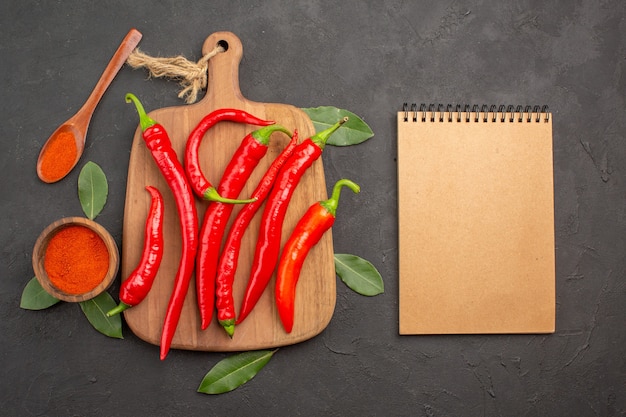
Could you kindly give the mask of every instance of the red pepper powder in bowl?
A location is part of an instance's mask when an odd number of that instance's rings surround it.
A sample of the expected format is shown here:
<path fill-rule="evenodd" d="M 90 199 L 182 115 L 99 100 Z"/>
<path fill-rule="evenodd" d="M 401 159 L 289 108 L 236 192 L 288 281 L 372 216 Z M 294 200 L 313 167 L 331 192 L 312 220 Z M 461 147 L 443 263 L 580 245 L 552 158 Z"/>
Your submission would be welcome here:
<path fill-rule="evenodd" d="M 47 246 L 44 259 L 44 268 L 52 284 L 58 289 L 68 294 L 82 294 L 92 290 L 102 282 L 108 272 L 109 264 L 109 254 L 105 243 L 97 233 L 86 227 L 73 225 L 60 229 L 50 240 Z"/>

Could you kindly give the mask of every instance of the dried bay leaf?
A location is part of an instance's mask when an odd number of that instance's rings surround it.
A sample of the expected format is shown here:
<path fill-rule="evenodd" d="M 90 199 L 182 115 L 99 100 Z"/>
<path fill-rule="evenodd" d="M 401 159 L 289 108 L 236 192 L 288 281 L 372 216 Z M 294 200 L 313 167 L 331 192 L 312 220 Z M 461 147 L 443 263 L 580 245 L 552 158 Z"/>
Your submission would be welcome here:
<path fill-rule="evenodd" d="M 328 139 L 327 144 L 334 146 L 346 146 L 355 145 L 363 142 L 374 136 L 374 134 L 370 127 L 357 115 L 347 110 L 338 108 L 331 106 L 322 106 L 314 108 L 301 108 L 309 117 L 313 123 L 316 132 L 319 132 L 331 126 L 344 117 L 348 116 L 348 121 Z"/>
<path fill-rule="evenodd" d="M 270 360 L 276 350 L 259 350 L 239 353 L 228 357 L 220 361 L 206 374 L 197 390 L 198 392 L 208 394 L 219 394 L 231 391 L 251 380 Z"/>
<path fill-rule="evenodd" d="M 20 307 L 29 310 L 42 310 L 57 304 L 60 300 L 54 297 L 45 291 L 35 276 L 27 284 L 24 289 L 21 296 Z"/>
<path fill-rule="evenodd" d="M 108 194 L 108 185 L 106 177 L 100 166 L 89 160 L 81 170 L 78 180 L 78 194 L 81 205 L 84 212 L 87 217 L 92 220 L 101 212 L 106 202 Z"/>
<path fill-rule="evenodd" d="M 115 301 L 108 292 L 105 291 L 96 297 L 92 299 L 80 302 L 80 306 L 83 312 L 93 327 L 101 333 L 109 337 L 122 339 L 122 323 L 120 315 L 109 317 L 105 314 L 117 305 Z"/>
<path fill-rule="evenodd" d="M 374 266 L 368 261 L 355 255 L 345 254 L 334 254 L 334 260 L 336 273 L 349 288 L 362 295 L 369 296 L 374 296 L 384 292 L 384 283 L 380 274 Z"/>

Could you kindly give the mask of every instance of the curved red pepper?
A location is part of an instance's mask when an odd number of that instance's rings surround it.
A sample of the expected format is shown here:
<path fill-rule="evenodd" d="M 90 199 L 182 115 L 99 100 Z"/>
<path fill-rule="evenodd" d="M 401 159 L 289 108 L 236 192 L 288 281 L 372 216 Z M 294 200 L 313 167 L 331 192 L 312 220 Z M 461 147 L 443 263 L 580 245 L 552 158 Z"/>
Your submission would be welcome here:
<path fill-rule="evenodd" d="M 196 263 L 196 280 L 197 298 L 201 321 L 201 329 L 206 329 L 210 324 L 212 318 L 215 300 L 215 280 L 220 249 L 225 228 L 234 205 L 213 200 L 209 205 L 204 215 L 199 238 L 200 243 Z M 291 136 L 291 132 L 279 125 L 269 125 L 246 135 L 225 169 L 218 188 L 219 194 L 227 198 L 236 198 L 239 194 L 258 163 L 266 153 L 268 149 L 269 138 L 273 132 L 280 131 Z"/>
<path fill-rule="evenodd" d="M 156 187 L 146 186 L 146 190 L 151 194 L 151 203 L 146 222 L 144 234 L 144 244 L 141 258 L 139 263 L 124 282 L 121 284 L 119 297 L 120 301 L 119 305 L 108 312 L 106 316 L 112 316 L 138 304 L 146 297 L 152 286 L 160 265 L 163 255 L 163 214 L 164 210 L 163 197 Z"/>
<path fill-rule="evenodd" d="M 245 292 L 240 311 L 236 324 L 241 323 L 253 309 L 271 279 L 279 257 L 283 221 L 290 201 L 294 191 L 304 173 L 320 156 L 327 140 L 341 125 L 347 121 L 347 117 L 329 128 L 303 141 L 296 149 L 279 173 L 274 186 L 268 198 L 263 212 L 251 274 Z"/>
<path fill-rule="evenodd" d="M 126 101 L 135 103 L 140 119 L 140 124 L 145 142 L 162 175 L 166 181 L 173 194 L 179 217 L 182 240 L 181 257 L 175 279 L 174 286 L 167 308 L 163 326 L 160 344 L 160 356 L 161 360 L 165 359 L 170 348 L 172 340 L 178 324 L 194 267 L 194 262 L 197 251 L 198 220 L 193 191 L 188 183 L 183 169 L 172 146 L 171 141 L 165 129 L 155 121 L 148 117 L 139 101 L 134 95 L 129 93 L 126 97 Z"/>
<path fill-rule="evenodd" d="M 358 185 L 348 179 L 341 179 L 334 185 L 331 198 L 312 204 L 296 225 L 292 233 L 284 245 L 277 270 L 275 293 L 275 299 L 280 319 L 286 332 L 290 333 L 293 327 L 295 306 L 296 285 L 298 281 L 303 264 L 311 248 L 316 245 L 327 230 L 334 224 L 341 187 L 348 186 L 353 192 L 357 193 L 361 190 Z"/>
<path fill-rule="evenodd" d="M 218 192 L 204 175 L 201 169 L 199 159 L 199 149 L 203 138 L 206 132 L 217 123 L 223 121 L 229 121 L 264 126 L 272 125 L 274 122 L 261 119 L 242 110 L 227 108 L 213 111 L 203 118 L 192 131 L 189 136 L 186 145 L 184 157 L 184 166 L 186 174 L 192 188 L 198 197 L 207 200 L 228 203 L 247 203 L 251 200 L 235 200 L 223 197 Z"/>
<path fill-rule="evenodd" d="M 216 297 L 217 319 L 232 338 L 235 322 L 235 310 L 232 290 L 242 239 L 245 232 L 252 219 L 266 198 L 273 184 L 278 172 L 290 156 L 297 145 L 298 138 L 297 131 L 294 131 L 294 135 L 288 144 L 272 163 L 258 184 L 251 197 L 257 199 L 252 203 L 244 205 L 235 218 L 227 235 L 217 268 L 216 285 Z"/>

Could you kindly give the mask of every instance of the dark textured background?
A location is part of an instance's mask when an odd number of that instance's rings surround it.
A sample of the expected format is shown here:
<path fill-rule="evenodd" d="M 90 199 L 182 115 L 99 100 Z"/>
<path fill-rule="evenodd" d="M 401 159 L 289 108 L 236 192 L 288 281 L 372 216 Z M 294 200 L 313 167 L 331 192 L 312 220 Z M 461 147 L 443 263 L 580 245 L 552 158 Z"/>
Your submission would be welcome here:
<path fill-rule="evenodd" d="M 0 4 L 0 125 L 1 209 L 0 316 L 0 414 L 15 416 L 179 416 L 270 415 L 343 416 L 350 415 L 449 416 L 626 416 L 626 288 L 625 283 L 626 189 L 626 3 L 622 0 L 596 1 L 340 1 L 131 1 L 105 0 L 97 2 L 21 0 Z M 92 329 L 77 305 L 63 304 L 38 313 L 18 308 L 22 289 L 32 276 L 31 249 L 42 228 L 61 217 L 82 214 L 76 194 L 77 169 L 62 182 L 46 186 L 35 175 L 35 162 L 41 146 L 53 129 L 80 108 L 119 42 L 132 26 L 144 33 L 141 48 L 152 55 L 200 58 L 202 41 L 214 31 L 229 30 L 241 38 L 245 49 L 239 78 L 243 95 L 254 101 L 290 103 L 300 107 L 331 105 L 349 109 L 367 120 L 377 136 L 356 148 L 328 148 L 323 157 L 328 183 L 345 176 L 363 185 L 359 197 L 344 199 L 334 233 L 335 251 L 353 253 L 372 261 L 385 278 L 385 294 L 371 298 L 356 295 L 339 281 L 336 310 L 328 329 L 312 340 L 280 350 L 256 378 L 234 392 L 217 397 L 195 393 L 204 374 L 227 354 L 172 351 L 165 362 L 158 361 L 158 349 L 141 341 L 125 328 L 125 340 L 108 339 Z M 554 156 L 557 299 L 557 332 L 552 335 L 402 337 L 398 335 L 396 176 L 396 113 L 404 101 L 455 103 L 548 104 L 554 115 Z M 93 116 L 84 161 L 100 163 L 109 178 L 110 195 L 99 220 L 121 244 L 125 186 L 130 145 L 137 122 L 136 113 L 123 102 L 127 90 L 140 95 L 147 110 L 180 104 L 176 82 L 148 79 L 144 70 L 122 69 Z"/>

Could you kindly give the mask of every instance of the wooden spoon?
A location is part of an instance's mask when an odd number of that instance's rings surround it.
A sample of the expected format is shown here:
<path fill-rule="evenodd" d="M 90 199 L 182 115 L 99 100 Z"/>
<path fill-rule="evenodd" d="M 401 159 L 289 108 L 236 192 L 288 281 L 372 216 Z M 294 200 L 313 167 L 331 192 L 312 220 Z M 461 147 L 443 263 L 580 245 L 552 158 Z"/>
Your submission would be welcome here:
<path fill-rule="evenodd" d="M 37 163 L 37 173 L 40 179 L 47 183 L 52 183 L 60 180 L 66 176 L 75 166 L 83 153 L 85 143 L 86 135 L 92 115 L 97 105 L 108 87 L 125 62 L 128 57 L 138 44 L 142 37 L 141 33 L 135 29 L 131 29 L 122 42 L 110 61 L 86 102 L 76 114 L 60 126 L 49 138 L 43 146 L 40 152 Z M 55 156 L 45 152 L 54 148 L 50 144 L 55 142 L 63 134 L 67 137 L 68 133 L 73 136 L 76 146 L 76 152 L 75 159 L 72 164 L 62 167 L 63 172 L 56 172 L 54 176 L 50 177 L 45 176 L 42 169 L 42 164 L 44 160 L 50 158 L 55 159 Z M 60 165 L 57 169 L 61 169 Z"/>

